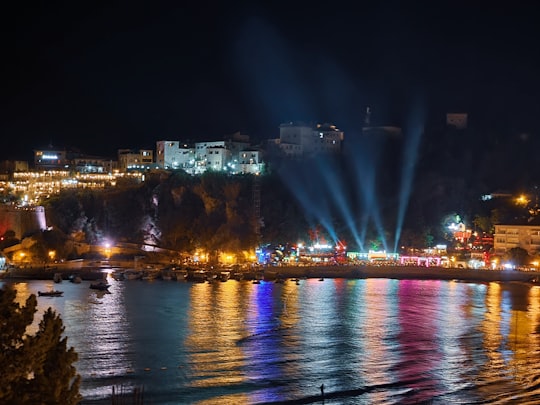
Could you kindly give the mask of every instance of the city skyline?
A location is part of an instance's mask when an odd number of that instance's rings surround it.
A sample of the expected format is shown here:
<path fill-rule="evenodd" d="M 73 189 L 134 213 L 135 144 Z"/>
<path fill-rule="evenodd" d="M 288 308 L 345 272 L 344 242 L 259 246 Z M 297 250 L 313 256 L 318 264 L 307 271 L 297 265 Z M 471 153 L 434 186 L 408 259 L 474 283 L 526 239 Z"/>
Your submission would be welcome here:
<path fill-rule="evenodd" d="M 540 105 L 534 98 L 540 88 L 536 73 L 539 63 L 533 48 L 538 29 L 534 22 L 536 11 L 523 5 L 484 7 L 457 2 L 409 8 L 395 1 L 364 5 L 358 10 L 312 4 L 308 7 L 254 4 L 238 2 L 221 5 L 177 5 L 169 2 L 147 5 L 122 2 L 85 9 L 80 5 L 11 5 L 4 43 L 8 62 L 5 68 L 1 132 L 11 143 L 2 158 L 28 156 L 28 150 L 50 144 L 62 146 L 77 145 L 91 154 L 111 154 L 124 145 L 136 148 L 153 147 L 156 139 L 195 139 L 220 137 L 240 131 L 255 140 L 276 137 L 279 123 L 294 120 L 332 122 L 350 136 L 361 130 L 363 110 L 372 106 L 374 122 L 403 125 L 412 111 L 422 110 L 427 119 L 442 121 L 447 112 L 468 112 L 472 125 L 491 125 L 509 136 L 525 131 L 537 137 Z"/>

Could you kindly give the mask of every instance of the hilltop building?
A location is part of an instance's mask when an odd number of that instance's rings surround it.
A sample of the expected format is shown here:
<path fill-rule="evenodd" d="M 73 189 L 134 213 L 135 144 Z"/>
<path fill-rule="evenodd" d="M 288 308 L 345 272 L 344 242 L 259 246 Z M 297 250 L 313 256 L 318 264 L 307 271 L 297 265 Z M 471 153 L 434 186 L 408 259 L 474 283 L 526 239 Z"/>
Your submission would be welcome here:
<path fill-rule="evenodd" d="M 232 174 L 247 173 L 259 174 L 263 171 L 264 165 L 262 159 L 262 153 L 251 146 L 248 136 L 236 133 L 222 140 L 198 142 L 191 144 L 187 142 L 165 140 L 156 142 L 156 164 L 162 169 L 182 169 L 193 175 L 201 174 L 208 170 L 219 171 L 224 171 Z"/>
<path fill-rule="evenodd" d="M 133 149 L 119 149 L 118 152 L 118 164 L 119 170 L 125 172 L 135 170 L 149 170 L 154 168 L 153 150 L 149 149 L 131 150 Z"/>
<path fill-rule="evenodd" d="M 183 143 L 177 140 L 164 140 L 156 142 L 156 163 L 160 168 L 167 169 L 184 169 L 194 167 L 195 163 L 195 148 L 191 146 L 187 143 Z"/>
<path fill-rule="evenodd" d="M 298 121 L 294 122 L 283 123 L 279 126 L 280 134 L 279 138 L 268 140 L 266 144 L 270 152 L 288 158 L 301 158 L 312 157 L 321 154 L 337 154 L 341 152 L 341 148 L 344 137 L 344 133 L 334 125 L 329 123 L 312 125 Z"/>

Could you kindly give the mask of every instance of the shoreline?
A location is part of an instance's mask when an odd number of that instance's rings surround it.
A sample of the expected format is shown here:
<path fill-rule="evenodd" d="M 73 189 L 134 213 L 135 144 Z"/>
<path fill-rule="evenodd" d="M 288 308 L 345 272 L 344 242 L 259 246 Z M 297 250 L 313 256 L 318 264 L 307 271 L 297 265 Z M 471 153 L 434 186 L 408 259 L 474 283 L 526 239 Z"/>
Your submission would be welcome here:
<path fill-rule="evenodd" d="M 372 279 L 379 278 L 404 280 L 456 280 L 474 282 L 509 282 L 513 281 L 531 283 L 537 283 L 540 279 L 540 271 L 499 270 L 455 268 L 412 266 L 339 265 L 341 266 L 286 266 L 266 267 L 240 272 L 245 280 L 261 277 L 265 280 L 271 281 L 277 279 L 311 278 Z M 83 280 L 94 281 L 105 277 L 117 268 L 104 268 L 88 267 L 67 269 L 35 267 L 23 269 L 12 269 L 1 274 L 0 279 L 11 280 L 52 280 L 57 273 L 61 273 L 62 279 L 67 280 L 74 276 L 79 276 Z"/>
<path fill-rule="evenodd" d="M 511 270 L 500 270 L 478 269 L 411 266 L 351 266 L 346 265 L 342 266 L 310 266 L 302 267 L 296 266 L 278 267 L 264 270 L 265 278 L 270 279 L 278 277 L 285 278 L 331 278 L 364 279 L 376 278 L 395 279 L 440 280 L 457 280 L 475 282 L 508 282 L 512 281 L 525 282 L 533 282 L 540 279 L 540 272 Z"/>

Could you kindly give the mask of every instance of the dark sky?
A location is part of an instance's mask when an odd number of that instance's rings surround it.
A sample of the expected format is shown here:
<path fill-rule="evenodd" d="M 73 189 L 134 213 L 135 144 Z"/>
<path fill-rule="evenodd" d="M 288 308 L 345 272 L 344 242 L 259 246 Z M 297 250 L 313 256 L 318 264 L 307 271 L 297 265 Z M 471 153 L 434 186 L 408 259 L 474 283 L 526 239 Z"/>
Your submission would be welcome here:
<path fill-rule="evenodd" d="M 471 123 L 499 125 L 510 130 L 538 131 L 540 112 L 539 14 L 533 2 L 447 2 L 415 2 L 387 1 L 355 2 L 347 7 L 339 7 L 339 2 L 258 2 L 181 2 L 15 2 L 3 11 L 3 63 L 0 126 L 4 143 L 1 158 L 31 158 L 33 149 L 52 144 L 58 147 L 80 147 L 84 152 L 114 156 L 118 148 L 154 148 L 158 139 L 216 139 L 239 130 L 256 140 L 277 136 L 280 122 L 298 120 L 334 123 L 347 134 L 355 134 L 362 125 L 362 112 L 368 104 L 377 123 L 401 124 L 415 105 L 424 110 L 427 118 L 443 120 L 445 111 L 468 111 Z"/>

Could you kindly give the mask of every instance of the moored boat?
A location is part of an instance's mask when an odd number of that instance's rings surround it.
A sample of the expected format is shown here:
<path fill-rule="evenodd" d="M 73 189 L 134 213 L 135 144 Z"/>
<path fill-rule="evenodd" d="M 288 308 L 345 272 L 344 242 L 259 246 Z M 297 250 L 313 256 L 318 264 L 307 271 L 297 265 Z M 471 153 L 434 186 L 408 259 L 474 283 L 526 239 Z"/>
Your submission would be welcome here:
<path fill-rule="evenodd" d="M 59 297 L 58 296 L 63 296 L 63 291 L 56 290 L 52 290 L 50 291 L 38 291 L 38 296 Z"/>
<path fill-rule="evenodd" d="M 123 271 L 116 270 L 112 272 L 111 271 L 111 276 L 114 280 L 119 281 L 121 281 L 125 279 L 126 278 Z"/>
<path fill-rule="evenodd" d="M 127 280 L 137 280 L 142 278 L 143 273 L 140 271 L 133 269 L 128 269 L 123 272 L 124 278 Z"/>
<path fill-rule="evenodd" d="M 92 283 L 90 285 L 90 289 L 93 289 L 103 291 L 108 291 L 108 289 L 110 286 L 110 284 L 109 284 L 104 281 L 98 281 L 100 282 Z"/>

